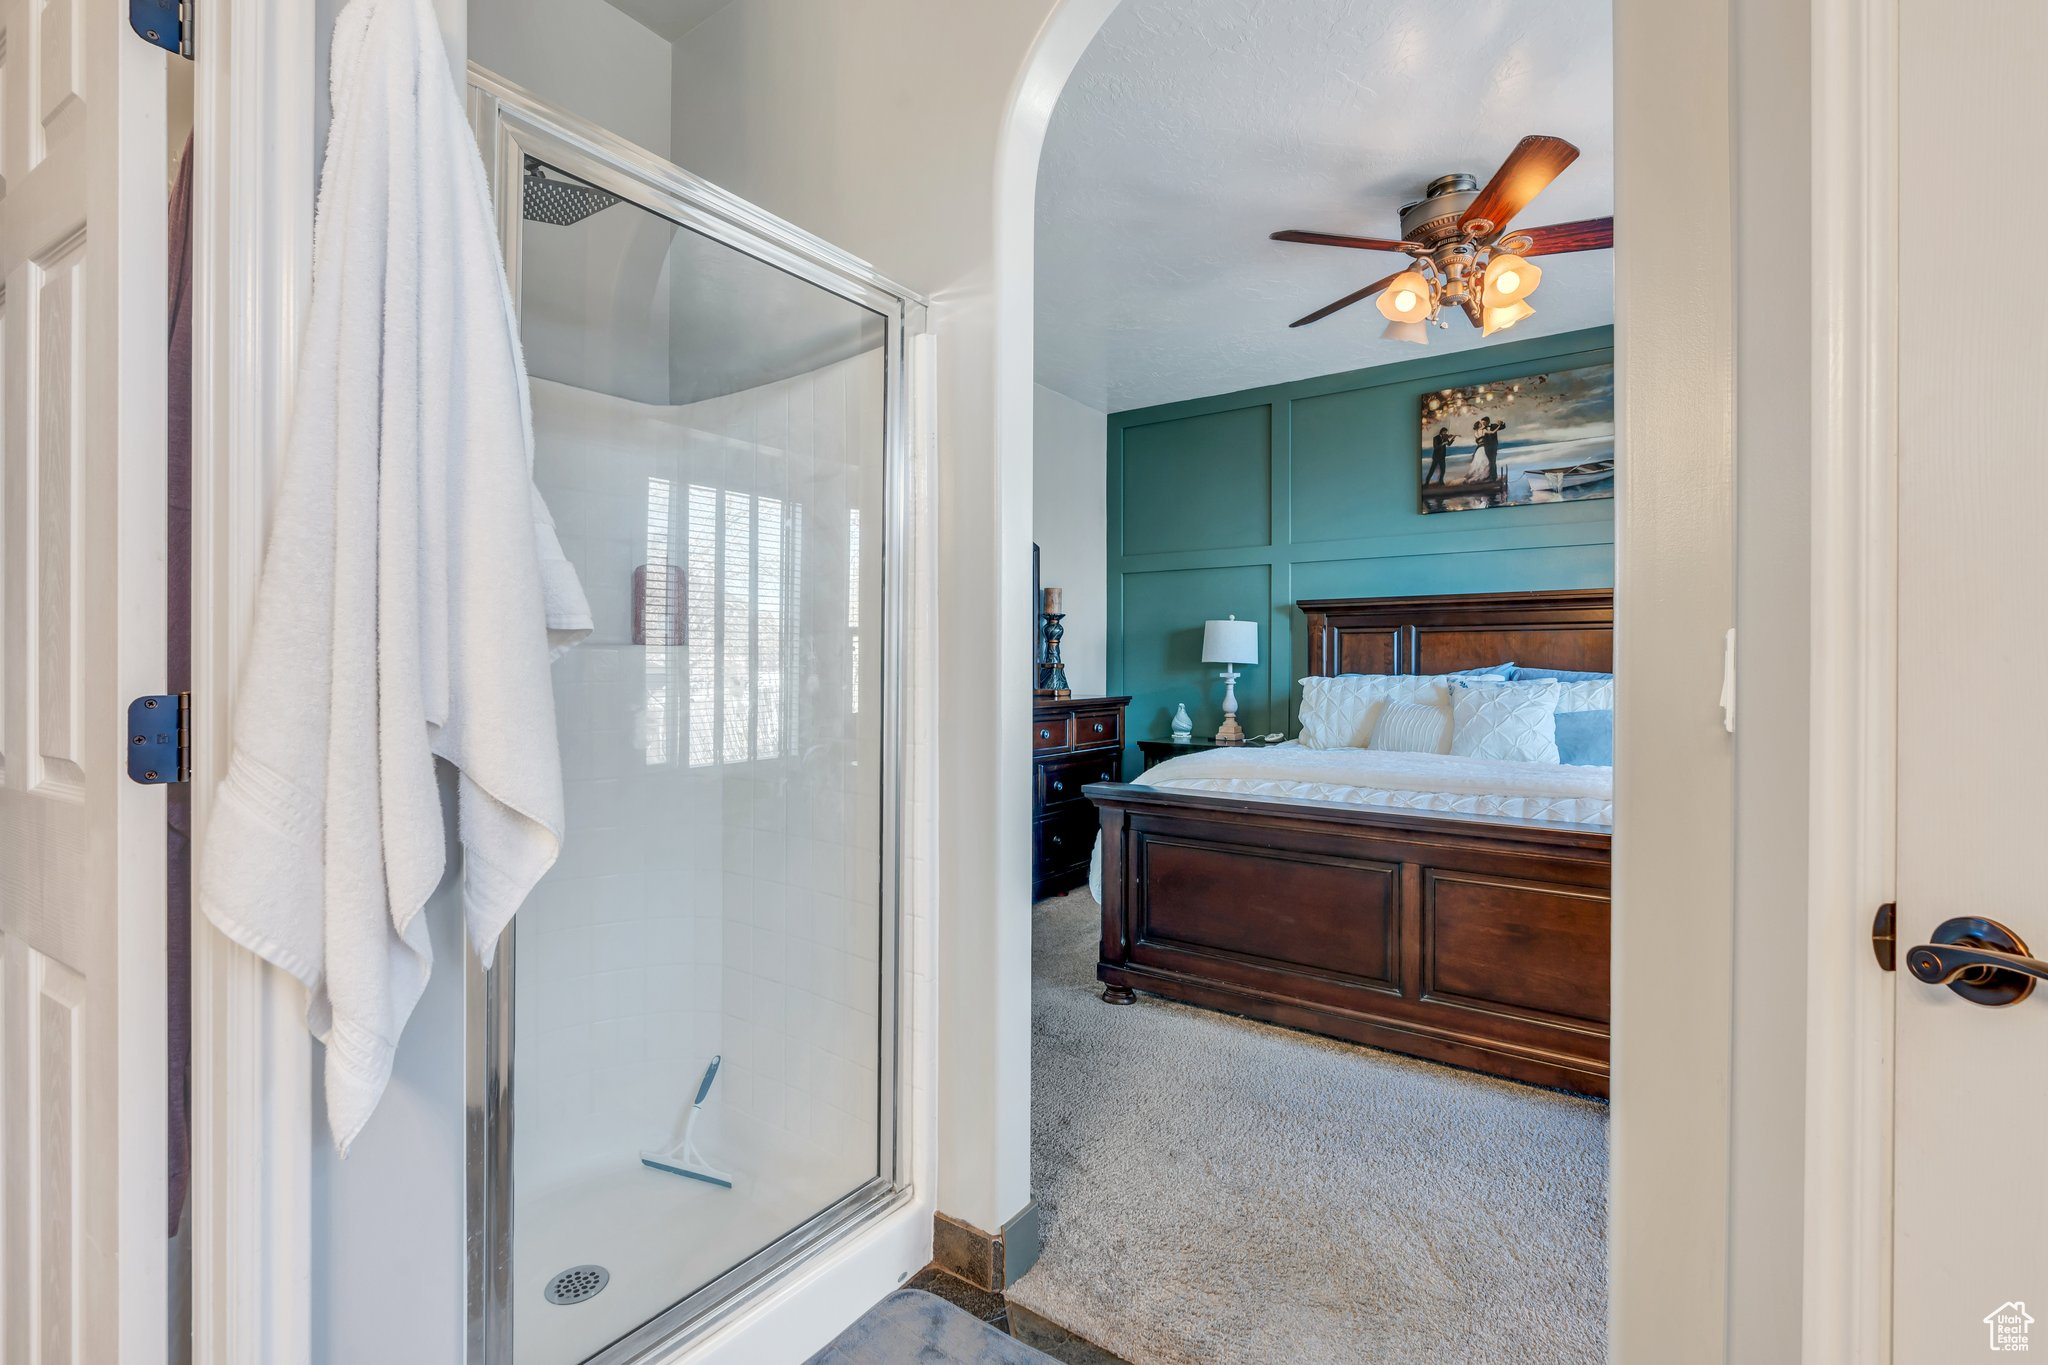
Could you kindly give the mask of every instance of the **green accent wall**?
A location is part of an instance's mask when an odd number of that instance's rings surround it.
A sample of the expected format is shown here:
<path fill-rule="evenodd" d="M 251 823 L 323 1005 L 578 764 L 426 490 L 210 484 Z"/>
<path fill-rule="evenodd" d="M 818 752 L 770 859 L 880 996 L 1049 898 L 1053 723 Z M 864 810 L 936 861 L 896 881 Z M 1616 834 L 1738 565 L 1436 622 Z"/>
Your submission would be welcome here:
<path fill-rule="evenodd" d="M 1599 328 L 1364 369 L 1282 385 L 1110 414 L 1107 440 L 1108 691 L 1130 694 L 1129 740 L 1168 736 L 1175 702 L 1187 702 L 1198 734 L 1213 734 L 1221 719 L 1220 667 L 1200 663 L 1202 622 L 1231 614 L 1261 623 L 1261 663 L 1244 669 L 1237 688 L 1246 733 L 1292 732 L 1307 655 L 1296 600 L 1348 596 L 1411 595 L 1612 586 L 1614 501 L 1598 500 L 1423 515 L 1420 511 L 1419 403 L 1423 394 L 1442 388 L 1612 360 L 1612 328 Z M 1127 772 L 1136 772 L 1135 743 L 1126 752 Z"/>

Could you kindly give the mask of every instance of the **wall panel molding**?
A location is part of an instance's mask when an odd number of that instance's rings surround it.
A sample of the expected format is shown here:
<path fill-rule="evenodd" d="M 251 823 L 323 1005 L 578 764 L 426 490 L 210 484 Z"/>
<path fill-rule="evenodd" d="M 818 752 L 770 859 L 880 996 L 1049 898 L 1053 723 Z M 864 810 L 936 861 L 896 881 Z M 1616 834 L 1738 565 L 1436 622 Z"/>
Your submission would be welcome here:
<path fill-rule="evenodd" d="M 1613 357 L 1611 328 L 1509 343 L 1109 415 L 1107 460 L 1108 692 L 1131 695 L 1130 740 L 1165 734 L 1175 702 L 1187 702 L 1199 733 L 1212 732 L 1220 718 L 1219 667 L 1199 663 L 1200 622 L 1230 612 L 1261 622 L 1261 660 L 1237 684 L 1242 720 L 1249 734 L 1293 730 L 1297 680 L 1307 667 L 1294 601 L 1307 597 L 1612 586 L 1614 502 L 1604 500 L 1430 515 L 1419 512 L 1420 451 L 1417 430 L 1420 395 L 1438 388 L 1605 362 Z"/>

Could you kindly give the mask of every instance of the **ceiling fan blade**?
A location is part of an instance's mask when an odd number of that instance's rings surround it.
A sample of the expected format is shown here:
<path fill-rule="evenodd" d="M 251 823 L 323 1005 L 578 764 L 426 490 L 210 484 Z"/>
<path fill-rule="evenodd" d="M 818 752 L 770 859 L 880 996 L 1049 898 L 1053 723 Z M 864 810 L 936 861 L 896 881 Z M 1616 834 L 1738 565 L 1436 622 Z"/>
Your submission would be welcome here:
<path fill-rule="evenodd" d="M 1405 250 L 1403 243 L 1383 239 L 1365 238 L 1300 230 L 1283 230 L 1271 234 L 1271 240 L 1382 251 L 1400 252 Z"/>
<path fill-rule="evenodd" d="M 1353 293 L 1337 300 L 1291 323 L 1289 327 L 1298 327 L 1311 323 L 1356 303 L 1384 289 L 1396 279 L 1401 272 L 1396 272 Z"/>
<path fill-rule="evenodd" d="M 1609 217 L 1583 220 L 1519 230 L 1517 235 L 1525 235 L 1533 239 L 1531 244 L 1520 253 L 1523 257 L 1605 249 L 1613 247 L 1613 219 Z"/>
<path fill-rule="evenodd" d="M 1521 140 L 1460 218 L 1460 226 L 1467 229 L 1482 219 L 1492 227 L 1483 236 L 1493 237 L 1579 156 L 1579 148 L 1561 138 L 1535 134 Z"/>

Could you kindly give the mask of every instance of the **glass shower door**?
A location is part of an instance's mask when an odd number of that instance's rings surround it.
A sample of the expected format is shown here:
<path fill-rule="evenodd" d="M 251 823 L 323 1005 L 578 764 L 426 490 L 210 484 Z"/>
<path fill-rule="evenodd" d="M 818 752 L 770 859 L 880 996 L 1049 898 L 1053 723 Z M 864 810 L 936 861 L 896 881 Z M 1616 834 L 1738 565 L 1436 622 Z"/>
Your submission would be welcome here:
<path fill-rule="evenodd" d="M 892 452 L 900 443 L 899 308 L 719 216 L 700 212 L 687 176 L 546 137 L 547 114 L 529 107 L 499 138 L 498 176 L 532 391 L 536 481 L 593 607 L 594 634 L 554 665 L 569 827 L 562 858 L 516 917 L 516 950 L 494 984 L 512 1025 L 498 1122 L 510 1122 L 509 1258 L 498 1327 L 518 1365 L 628 1359 L 678 1331 L 894 1193 L 894 922 L 889 583 Z"/>

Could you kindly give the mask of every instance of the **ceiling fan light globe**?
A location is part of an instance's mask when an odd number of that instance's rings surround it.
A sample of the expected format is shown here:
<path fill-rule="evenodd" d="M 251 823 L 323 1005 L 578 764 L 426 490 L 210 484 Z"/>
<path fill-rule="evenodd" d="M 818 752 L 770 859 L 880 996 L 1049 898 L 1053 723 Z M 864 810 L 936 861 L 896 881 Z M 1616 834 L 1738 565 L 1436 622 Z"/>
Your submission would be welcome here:
<path fill-rule="evenodd" d="M 1524 258 L 1510 253 L 1493 256 L 1486 269 L 1482 300 L 1487 309 L 1503 308 L 1532 294 L 1541 279 L 1541 269 Z"/>
<path fill-rule="evenodd" d="M 1389 321 L 1382 334 L 1383 339 L 1411 342 L 1415 344 L 1428 345 L 1428 328 L 1422 321 Z"/>
<path fill-rule="evenodd" d="M 1379 295 L 1376 306 L 1390 322 L 1399 324 L 1418 323 L 1428 314 L 1430 303 L 1428 282 L 1419 272 L 1405 271 L 1395 277 Z"/>
<path fill-rule="evenodd" d="M 1532 306 L 1520 300 L 1514 300 L 1501 307 L 1488 307 L 1483 311 L 1482 336 L 1489 336 L 1512 327 L 1535 312 Z"/>

